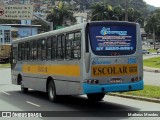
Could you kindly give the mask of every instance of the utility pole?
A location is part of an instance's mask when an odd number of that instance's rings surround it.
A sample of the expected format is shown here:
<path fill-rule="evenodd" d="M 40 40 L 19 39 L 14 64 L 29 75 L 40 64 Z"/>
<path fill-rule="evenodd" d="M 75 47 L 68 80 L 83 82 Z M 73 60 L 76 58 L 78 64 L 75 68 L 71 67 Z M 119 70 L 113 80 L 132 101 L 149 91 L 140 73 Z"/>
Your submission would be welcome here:
<path fill-rule="evenodd" d="M 125 21 L 128 21 L 128 0 L 125 0 Z"/>

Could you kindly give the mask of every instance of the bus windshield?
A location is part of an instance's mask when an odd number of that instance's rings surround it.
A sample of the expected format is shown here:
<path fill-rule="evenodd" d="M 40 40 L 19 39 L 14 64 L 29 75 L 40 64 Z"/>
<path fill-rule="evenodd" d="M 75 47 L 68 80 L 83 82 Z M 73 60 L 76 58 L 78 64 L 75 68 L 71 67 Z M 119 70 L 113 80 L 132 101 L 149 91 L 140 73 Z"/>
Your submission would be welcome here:
<path fill-rule="evenodd" d="M 98 55 L 109 56 L 123 55 L 127 55 L 134 54 L 136 50 L 136 28 L 135 24 L 131 24 L 131 23 L 126 25 L 120 24 L 122 23 L 116 24 L 105 24 L 101 23 L 103 24 L 90 24 L 89 27 L 89 36 L 90 40 L 91 48 L 94 54 Z"/>

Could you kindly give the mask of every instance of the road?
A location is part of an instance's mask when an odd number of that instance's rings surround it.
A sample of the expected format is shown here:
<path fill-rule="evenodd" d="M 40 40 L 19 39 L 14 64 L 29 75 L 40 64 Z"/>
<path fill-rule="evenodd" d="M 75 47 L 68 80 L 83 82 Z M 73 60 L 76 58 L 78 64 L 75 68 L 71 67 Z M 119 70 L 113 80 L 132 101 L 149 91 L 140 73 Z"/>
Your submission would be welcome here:
<path fill-rule="evenodd" d="M 144 83 L 147 85 L 153 85 L 160 86 L 160 73 L 149 72 L 145 72 L 144 70 Z M 160 54 L 153 53 L 151 54 L 147 54 L 143 55 L 143 59 L 147 59 L 155 57 L 160 57 Z"/>
<path fill-rule="evenodd" d="M 28 94 L 24 94 L 20 92 L 20 87 L 16 85 L 12 85 L 10 81 L 11 81 L 10 73 L 10 69 L 1 69 L 0 72 L 0 111 L 65 111 L 63 112 L 58 112 L 59 117 L 53 118 L 56 120 L 62 120 L 60 119 L 66 120 L 75 119 L 75 117 L 60 117 L 64 114 L 69 114 L 73 115 L 69 112 L 64 112 L 67 111 L 80 111 L 78 112 L 74 112 L 73 116 L 77 116 L 75 120 L 95 120 L 99 119 L 102 120 L 106 120 L 106 117 L 97 117 L 99 113 L 100 109 L 103 113 L 99 115 L 103 116 L 105 116 L 108 114 L 104 111 L 114 112 L 112 113 L 119 111 L 160 111 L 160 105 L 160 104 L 141 101 L 123 98 L 111 96 L 106 96 L 103 101 L 96 103 L 89 102 L 86 96 L 74 96 L 62 97 L 62 100 L 58 103 L 52 103 L 48 101 L 48 98 L 46 94 L 41 92 L 31 90 Z M 158 120 L 159 118 L 149 118 L 145 117 L 141 118 L 129 117 L 126 116 L 122 117 L 113 117 L 108 119 L 117 120 L 121 120 L 125 119 L 134 120 L 145 120 L 156 119 Z M 46 118 L 42 117 L 44 118 L 35 118 L 32 120 L 49 120 L 52 118 Z M 58 114 L 54 112 L 53 112 L 52 114 Z M 159 113 L 159 117 L 160 117 L 160 112 Z M 18 120 L 21 120 L 20 117 Z M 17 118 L 13 119 L 17 120 Z M 148 72 L 147 74 L 144 75 L 148 75 Z M 84 112 L 87 111 L 89 112 Z M 89 117 L 84 117 L 87 116 Z"/>
<path fill-rule="evenodd" d="M 149 54 L 145 54 L 143 55 L 143 59 L 147 59 L 155 57 L 160 57 L 160 54 L 155 53 L 151 53 Z"/>

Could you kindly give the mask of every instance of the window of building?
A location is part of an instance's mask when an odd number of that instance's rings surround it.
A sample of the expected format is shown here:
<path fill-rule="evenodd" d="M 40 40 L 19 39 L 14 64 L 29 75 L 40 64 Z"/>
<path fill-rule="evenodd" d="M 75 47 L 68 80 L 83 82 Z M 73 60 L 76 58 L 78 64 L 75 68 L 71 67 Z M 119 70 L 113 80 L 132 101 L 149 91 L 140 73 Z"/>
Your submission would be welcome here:
<path fill-rule="evenodd" d="M 10 42 L 10 30 L 4 30 L 4 44 L 10 44 L 11 40 Z"/>

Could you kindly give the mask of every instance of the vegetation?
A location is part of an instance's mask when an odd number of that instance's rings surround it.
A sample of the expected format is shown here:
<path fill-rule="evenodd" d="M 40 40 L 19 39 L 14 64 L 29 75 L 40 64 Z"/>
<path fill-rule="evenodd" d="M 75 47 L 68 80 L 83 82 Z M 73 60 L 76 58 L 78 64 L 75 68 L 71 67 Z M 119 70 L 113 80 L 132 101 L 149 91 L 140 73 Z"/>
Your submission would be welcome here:
<path fill-rule="evenodd" d="M 75 22 L 76 19 L 73 17 L 73 13 L 69 7 L 68 5 L 61 1 L 60 1 L 58 6 L 53 7 L 52 11 L 50 11 L 52 12 L 48 14 L 46 20 L 50 22 L 53 22 L 54 24 L 53 28 L 55 29 L 57 25 L 58 26 L 68 26 L 67 22 L 65 21 L 70 20 L 71 22 Z"/>
<path fill-rule="evenodd" d="M 92 15 L 91 20 L 94 21 L 110 20 L 124 21 L 125 19 L 125 11 L 123 7 L 119 5 L 114 7 L 110 6 L 112 5 L 106 4 L 105 5 L 102 3 L 94 3 L 94 5 L 93 3 L 91 7 Z M 128 11 L 128 21 L 133 22 L 138 22 L 142 27 L 144 24 L 144 20 L 141 14 L 141 13 L 136 10 L 132 9 L 134 8 L 129 8 Z"/>
<path fill-rule="evenodd" d="M 143 90 L 138 91 L 124 92 L 119 92 L 117 93 L 128 95 L 139 96 L 143 97 L 152 98 L 160 99 L 160 86 L 145 85 Z"/>
<path fill-rule="evenodd" d="M 144 66 L 152 67 L 156 68 L 160 68 L 160 57 L 154 57 L 156 58 L 145 59 L 143 62 Z"/>
<path fill-rule="evenodd" d="M 10 67 L 10 63 L 6 64 L 0 64 L 0 68 L 9 68 Z"/>
<path fill-rule="evenodd" d="M 155 10 L 157 11 L 152 12 L 150 16 L 146 19 L 145 31 L 149 34 L 152 34 L 153 36 L 154 48 L 155 50 L 155 44 L 156 46 L 155 42 L 156 44 L 156 35 L 160 33 L 160 10 Z"/>

